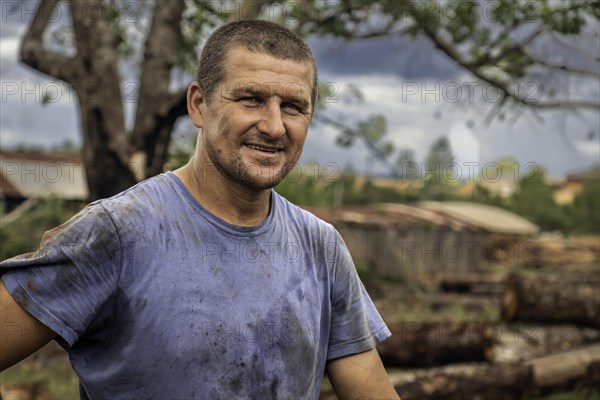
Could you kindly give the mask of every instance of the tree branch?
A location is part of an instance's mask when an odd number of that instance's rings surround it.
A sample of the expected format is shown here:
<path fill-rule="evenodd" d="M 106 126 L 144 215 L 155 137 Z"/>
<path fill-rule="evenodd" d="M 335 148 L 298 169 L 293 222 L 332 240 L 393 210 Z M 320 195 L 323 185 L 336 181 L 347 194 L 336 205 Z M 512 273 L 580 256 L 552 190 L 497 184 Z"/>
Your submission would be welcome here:
<path fill-rule="evenodd" d="M 182 116 L 187 115 L 187 87 L 178 90 L 177 92 L 171 94 L 167 102 L 167 115 L 175 116 L 178 117 Z"/>
<path fill-rule="evenodd" d="M 134 131 L 132 136 L 135 150 L 143 155 L 143 165 L 139 166 L 144 177 L 153 175 L 160 171 L 150 171 L 150 166 L 154 164 L 157 146 L 163 135 L 162 119 L 168 114 L 170 94 L 169 87 L 172 70 L 177 60 L 177 51 L 182 39 L 182 34 L 180 26 L 185 5 L 183 0 L 169 1 L 169 6 L 164 6 L 157 2 L 154 7 L 152 23 L 146 42 L 139 84 L 139 94 Z M 162 161 L 157 162 L 162 165 Z"/>
<path fill-rule="evenodd" d="M 60 0 L 40 0 L 34 19 L 23 39 L 20 53 L 22 62 L 31 67 L 41 72 L 71 84 L 76 78 L 76 69 L 73 64 L 74 57 L 68 57 L 62 54 L 45 49 L 43 45 L 43 34 L 47 27 L 49 19 Z"/>
<path fill-rule="evenodd" d="M 115 38 L 107 10 L 102 0 L 78 0 L 69 3 L 77 45 L 77 52 L 73 64 L 77 70 L 80 77 L 72 84 L 78 93 L 81 113 L 90 116 L 90 124 L 101 121 L 102 125 L 102 141 L 97 145 L 106 149 L 107 154 L 119 161 L 122 166 L 127 166 L 129 160 L 130 150 L 126 138 L 124 116 L 120 86 L 120 75 L 118 69 L 119 58 L 115 45 Z M 84 125 L 83 131 L 85 138 L 84 143 L 91 143 L 91 135 L 99 135 L 98 127 Z M 88 14 L 90 9 L 99 10 L 98 15 L 93 17 Z M 92 154 L 92 149 L 88 152 Z"/>
<path fill-rule="evenodd" d="M 524 46 L 529 44 L 537 37 L 543 32 L 543 28 L 541 27 L 534 31 L 527 37 L 522 41 L 506 47 L 493 56 L 491 55 L 493 47 L 496 45 L 498 45 L 502 38 L 498 38 L 495 45 L 490 46 L 489 50 L 485 52 L 484 56 L 481 57 L 477 60 L 468 63 L 474 68 L 477 68 L 488 65 L 497 63 L 501 60 L 514 52 L 521 50 Z M 505 38 L 509 36 L 505 36 Z"/>
<path fill-rule="evenodd" d="M 568 73 L 572 73 L 591 77 L 596 78 L 600 78 L 600 72 L 581 69 L 573 67 L 570 67 L 565 64 L 557 64 L 548 62 L 540 59 L 533 55 L 525 48 L 521 47 L 520 51 L 528 57 L 535 61 L 538 64 L 548 68 L 563 71 Z"/>
<path fill-rule="evenodd" d="M 183 88 L 173 94 L 171 94 L 165 102 L 165 107 L 167 111 L 166 115 L 160 119 L 155 128 L 157 139 L 152 162 L 148 167 L 148 172 L 153 175 L 162 172 L 164 163 L 165 163 L 168 155 L 168 150 L 171 138 L 171 134 L 173 126 L 179 117 L 187 115 L 187 88 Z"/>
<path fill-rule="evenodd" d="M 326 116 L 322 113 L 315 116 L 315 119 L 321 122 L 332 126 L 342 131 L 351 132 L 354 137 L 362 139 L 366 145 L 368 150 L 382 163 L 388 168 L 393 171 L 397 167 L 394 163 L 390 161 L 388 155 L 374 142 L 367 136 L 358 131 L 356 127 L 350 126 L 340 121 Z"/>
<path fill-rule="evenodd" d="M 421 27 L 424 33 L 434 44 L 439 49 L 459 65 L 470 72 L 478 78 L 496 87 L 502 92 L 503 96 L 507 96 L 511 98 L 515 101 L 524 105 L 539 108 L 581 108 L 600 109 L 600 103 L 579 100 L 581 101 L 571 101 L 567 100 L 561 101 L 539 101 L 539 99 L 529 99 L 520 95 L 510 88 L 510 82 L 505 81 L 491 76 L 483 72 L 481 67 L 476 67 L 463 59 L 460 53 L 433 28 L 428 23 L 422 23 Z"/>

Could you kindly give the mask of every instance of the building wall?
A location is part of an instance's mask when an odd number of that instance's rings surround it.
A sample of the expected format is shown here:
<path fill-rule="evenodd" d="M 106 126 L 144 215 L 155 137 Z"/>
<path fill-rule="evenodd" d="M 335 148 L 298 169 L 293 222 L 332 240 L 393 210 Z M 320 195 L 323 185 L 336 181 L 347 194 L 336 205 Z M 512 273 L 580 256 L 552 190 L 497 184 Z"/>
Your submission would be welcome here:
<path fill-rule="evenodd" d="M 485 262 L 482 257 L 485 252 L 486 235 L 482 232 L 462 231 L 456 231 L 438 228 L 426 225 L 419 225 L 404 229 L 386 226 L 372 226 L 344 225 L 337 227 L 345 241 L 355 262 L 359 267 L 366 268 L 377 276 L 403 280 L 410 275 L 426 273 L 445 272 L 471 272 L 479 270 Z"/>

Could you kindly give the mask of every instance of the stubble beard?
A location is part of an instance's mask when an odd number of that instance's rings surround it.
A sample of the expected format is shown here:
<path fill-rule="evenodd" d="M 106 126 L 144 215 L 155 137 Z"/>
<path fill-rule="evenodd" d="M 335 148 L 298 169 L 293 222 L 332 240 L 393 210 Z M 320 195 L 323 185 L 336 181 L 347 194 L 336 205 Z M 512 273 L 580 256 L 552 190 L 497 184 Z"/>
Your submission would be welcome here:
<path fill-rule="evenodd" d="M 248 164 L 243 161 L 241 156 L 238 152 L 233 163 L 234 169 L 237 173 L 237 180 L 244 185 L 260 190 L 271 189 L 281 182 L 287 175 L 290 172 L 291 168 L 289 168 L 287 163 L 280 167 L 274 166 L 264 166 Z"/>
<path fill-rule="evenodd" d="M 257 164 L 249 164 L 243 160 L 239 149 L 233 157 L 229 160 L 224 160 L 212 146 L 207 144 L 206 149 L 211 162 L 220 174 L 228 179 L 238 183 L 242 186 L 256 191 L 271 189 L 281 182 L 288 174 L 294 166 L 288 162 L 281 166 L 265 166 Z"/>

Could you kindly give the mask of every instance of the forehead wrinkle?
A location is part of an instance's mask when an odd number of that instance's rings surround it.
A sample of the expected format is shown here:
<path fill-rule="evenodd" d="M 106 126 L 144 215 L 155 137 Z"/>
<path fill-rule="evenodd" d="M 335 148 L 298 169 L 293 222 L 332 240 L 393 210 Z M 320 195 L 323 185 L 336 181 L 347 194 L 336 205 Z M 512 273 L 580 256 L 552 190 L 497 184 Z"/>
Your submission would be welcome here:
<path fill-rule="evenodd" d="M 233 45 L 227 48 L 227 52 L 224 58 L 224 76 L 223 83 L 229 80 L 238 78 L 245 79 L 254 79 L 253 75 L 257 73 L 263 73 L 279 75 L 281 76 L 282 72 L 271 69 L 271 61 L 275 63 L 286 63 L 284 74 L 290 81 L 294 81 L 293 86 L 301 87 L 305 85 L 310 97 L 312 92 L 315 75 L 314 65 L 306 60 L 281 59 L 267 53 L 257 52 L 253 51 L 242 46 Z M 268 63 L 263 60 L 257 62 L 254 58 L 257 54 L 271 59 Z M 249 59 L 243 59 L 244 52 L 251 57 Z M 276 77 L 274 81 L 278 81 Z"/>

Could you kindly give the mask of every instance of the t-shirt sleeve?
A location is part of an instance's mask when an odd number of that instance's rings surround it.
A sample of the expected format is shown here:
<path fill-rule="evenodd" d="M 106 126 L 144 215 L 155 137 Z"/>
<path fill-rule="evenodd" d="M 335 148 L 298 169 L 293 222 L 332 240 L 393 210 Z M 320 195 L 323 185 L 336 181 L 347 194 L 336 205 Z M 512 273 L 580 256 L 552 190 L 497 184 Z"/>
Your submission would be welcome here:
<path fill-rule="evenodd" d="M 110 315 L 119 275 L 121 258 L 121 248 L 120 239 L 112 218 L 99 201 L 88 206 L 64 224 L 45 233 L 43 237 L 38 251 L 17 256 L 0 263 L 0 273 L 5 286 L 15 301 L 41 322 L 54 331 L 70 346 Z"/>
<path fill-rule="evenodd" d="M 340 235 L 336 232 L 337 237 L 336 254 L 334 261 L 334 272 L 332 294 L 332 307 L 329 344 L 327 358 L 328 360 L 362 352 L 372 349 L 380 342 L 391 336 L 390 332 L 369 296 L 360 279 L 348 250 Z"/>

